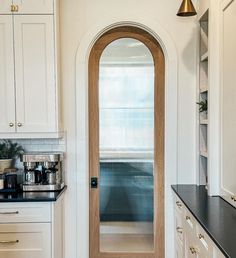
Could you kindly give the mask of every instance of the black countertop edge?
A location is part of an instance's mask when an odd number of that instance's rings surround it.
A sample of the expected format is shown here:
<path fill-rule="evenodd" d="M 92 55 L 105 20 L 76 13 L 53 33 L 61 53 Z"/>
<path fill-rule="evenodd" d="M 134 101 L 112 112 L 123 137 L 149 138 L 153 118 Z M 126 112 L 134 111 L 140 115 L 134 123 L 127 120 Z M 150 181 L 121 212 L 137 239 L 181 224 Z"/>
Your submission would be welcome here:
<path fill-rule="evenodd" d="M 0 203 L 15 202 L 56 202 L 65 191 L 67 188 L 67 186 L 64 187 L 64 188 L 59 191 L 51 192 L 47 191 L 43 192 L 23 192 L 5 193 L 0 193 Z"/>
<path fill-rule="evenodd" d="M 234 237 L 236 236 L 236 209 L 219 196 L 209 196 L 204 186 L 190 185 L 171 185 L 172 189 L 185 205 L 189 210 L 198 222 L 225 256 L 227 258 L 236 258 L 236 246 Z"/>

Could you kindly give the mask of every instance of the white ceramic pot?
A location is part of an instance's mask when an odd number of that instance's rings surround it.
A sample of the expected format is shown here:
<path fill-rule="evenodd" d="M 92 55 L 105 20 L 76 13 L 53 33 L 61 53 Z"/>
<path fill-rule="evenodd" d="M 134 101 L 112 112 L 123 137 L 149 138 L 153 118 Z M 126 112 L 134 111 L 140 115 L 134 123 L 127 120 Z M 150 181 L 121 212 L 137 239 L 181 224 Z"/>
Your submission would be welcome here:
<path fill-rule="evenodd" d="M 0 159 L 0 172 L 4 172 L 4 169 L 9 168 L 10 168 L 12 163 L 12 159 Z"/>

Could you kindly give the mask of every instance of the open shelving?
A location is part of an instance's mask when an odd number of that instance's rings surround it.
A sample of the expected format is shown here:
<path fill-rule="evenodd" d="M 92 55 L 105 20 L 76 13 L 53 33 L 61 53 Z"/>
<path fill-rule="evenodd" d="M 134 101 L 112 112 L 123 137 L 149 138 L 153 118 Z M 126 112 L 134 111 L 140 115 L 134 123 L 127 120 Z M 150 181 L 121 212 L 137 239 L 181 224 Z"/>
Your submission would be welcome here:
<path fill-rule="evenodd" d="M 200 44 L 199 48 L 200 52 L 199 61 L 199 93 L 198 100 L 199 102 L 204 101 L 208 101 L 209 82 L 208 81 L 208 57 L 209 53 L 208 48 L 208 20 L 209 15 L 207 10 L 202 16 L 199 21 L 200 29 Z M 199 184 L 208 186 L 208 155 L 209 157 L 208 148 L 208 112 L 201 112 L 198 117 L 199 121 L 198 120 L 199 128 Z"/>

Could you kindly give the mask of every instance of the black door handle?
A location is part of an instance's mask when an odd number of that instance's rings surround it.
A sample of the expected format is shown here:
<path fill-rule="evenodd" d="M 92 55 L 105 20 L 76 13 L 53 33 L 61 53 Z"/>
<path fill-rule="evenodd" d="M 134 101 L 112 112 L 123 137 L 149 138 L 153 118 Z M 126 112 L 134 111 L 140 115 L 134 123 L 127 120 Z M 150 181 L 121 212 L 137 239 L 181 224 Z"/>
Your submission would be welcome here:
<path fill-rule="evenodd" d="M 90 181 L 91 188 L 97 188 L 98 186 L 98 178 L 96 177 L 91 177 L 91 183 Z"/>

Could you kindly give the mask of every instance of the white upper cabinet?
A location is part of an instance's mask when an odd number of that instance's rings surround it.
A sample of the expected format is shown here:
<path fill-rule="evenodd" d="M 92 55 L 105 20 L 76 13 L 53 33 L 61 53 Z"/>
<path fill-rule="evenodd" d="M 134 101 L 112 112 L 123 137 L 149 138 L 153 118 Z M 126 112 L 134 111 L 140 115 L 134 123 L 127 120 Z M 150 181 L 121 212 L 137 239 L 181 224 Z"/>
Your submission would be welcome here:
<path fill-rule="evenodd" d="M 0 138 L 53 138 L 60 137 L 60 123 L 59 90 L 58 65 L 59 59 L 57 55 L 58 51 L 59 38 L 57 25 L 58 23 L 58 7 L 53 13 L 53 3 L 57 6 L 58 1 L 48 0 L 14 0 L 12 4 L 17 6 L 17 10 L 9 14 L 0 14 Z M 0 0 L 0 3 L 7 2 Z M 1 4 L 0 8 L 4 8 Z"/>
<path fill-rule="evenodd" d="M 16 14 L 53 14 L 54 7 L 53 3 L 53 0 L 13 0 L 13 4 L 16 8 L 17 9 L 13 12 Z"/>
<path fill-rule="evenodd" d="M 14 36 L 15 40 L 15 78 L 17 87 L 16 88 L 16 108 L 17 131 L 20 132 L 32 132 L 36 131 L 41 132 L 51 132 L 56 130 L 55 118 L 56 116 L 55 110 L 56 102 L 55 82 L 54 47 L 54 40 L 53 17 L 50 15 L 20 15 L 14 17 L 14 28 L 15 32 Z"/>
<path fill-rule="evenodd" d="M 236 47 L 236 0 L 228 0 L 226 1 L 222 1 L 221 10 L 221 39 L 220 43 L 221 47 L 221 72 L 222 70 L 221 79 L 221 195 L 235 206 L 236 206 L 236 160 L 235 156 L 236 152 L 236 139 L 235 135 L 236 131 L 236 89 L 235 85 L 236 79 Z"/>
<path fill-rule="evenodd" d="M 15 99 L 14 76 L 14 68 L 13 39 L 13 35 L 12 16 L 6 15 L 0 16 L 0 132 L 15 132 Z"/>
<path fill-rule="evenodd" d="M 12 12 L 11 5 L 12 7 L 12 0 L 0 0 L 0 14 L 11 14 Z"/>
<path fill-rule="evenodd" d="M 49 14 L 53 14 L 54 12 L 54 0 L 0 0 L 0 14 Z"/>

